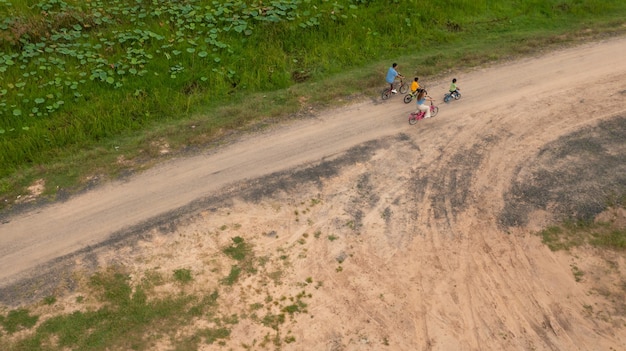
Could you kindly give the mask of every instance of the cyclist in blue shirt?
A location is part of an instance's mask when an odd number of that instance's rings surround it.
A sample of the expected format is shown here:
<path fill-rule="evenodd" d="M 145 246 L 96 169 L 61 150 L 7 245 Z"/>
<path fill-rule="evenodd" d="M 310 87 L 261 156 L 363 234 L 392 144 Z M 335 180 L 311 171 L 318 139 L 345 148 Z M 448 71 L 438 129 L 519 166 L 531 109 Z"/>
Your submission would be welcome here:
<path fill-rule="evenodd" d="M 386 80 L 390 85 L 391 92 L 395 94 L 397 93 L 396 88 L 395 90 L 393 84 L 396 78 L 404 78 L 404 76 L 400 75 L 397 71 L 396 69 L 398 65 L 396 64 L 398 63 L 394 63 L 393 62 L 392 67 L 390 67 L 387 73 Z"/>

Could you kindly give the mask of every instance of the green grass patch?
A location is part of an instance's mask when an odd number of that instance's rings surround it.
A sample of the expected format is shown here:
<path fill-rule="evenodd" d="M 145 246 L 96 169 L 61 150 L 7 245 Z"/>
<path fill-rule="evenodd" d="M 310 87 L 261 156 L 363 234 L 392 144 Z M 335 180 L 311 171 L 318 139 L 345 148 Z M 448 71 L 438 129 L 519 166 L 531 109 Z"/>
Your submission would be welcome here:
<path fill-rule="evenodd" d="M 285 323 L 285 317 L 284 313 L 276 314 L 268 313 L 262 318 L 261 322 L 264 326 L 269 327 L 273 329 L 278 330 L 281 324 Z"/>
<path fill-rule="evenodd" d="M 263 308 L 264 305 L 261 303 L 254 303 L 250 305 L 250 310 L 255 311 L 260 309 Z"/>
<path fill-rule="evenodd" d="M 6 333 L 11 334 L 23 329 L 28 329 L 33 327 L 37 323 L 39 316 L 31 315 L 29 311 L 26 309 L 21 308 L 16 310 L 9 311 L 6 316 L 0 316 L 0 324 L 3 328 Z"/>
<path fill-rule="evenodd" d="M 224 328 L 209 329 L 207 328 L 195 334 L 200 336 L 205 339 L 204 340 L 206 344 L 211 344 L 220 339 L 228 338 L 230 335 L 230 329 Z"/>
<path fill-rule="evenodd" d="M 613 230 L 609 229 L 599 233 L 596 232 L 592 233 L 593 238 L 589 241 L 592 245 L 597 246 L 610 248 L 623 250 L 626 249 L 626 229 L 616 230 L 618 229 Z"/>
<path fill-rule="evenodd" d="M 217 282 L 216 286 L 204 291 L 187 292 L 183 284 L 191 280 L 192 272 L 188 269 L 178 269 L 173 272 L 174 279 L 166 280 L 157 268 L 146 271 L 143 276 L 132 278 L 123 266 L 115 266 L 91 275 L 81 287 L 80 295 L 76 300 L 80 309 L 69 313 L 56 313 L 51 316 L 39 316 L 32 313 L 26 308 L 12 310 L 0 316 L 0 335 L 13 335 L 13 338 L 0 338 L 0 349 L 9 351 L 34 350 L 152 350 L 158 344 L 170 345 L 172 350 L 196 350 L 205 345 L 215 344 L 231 348 L 244 342 L 256 344 L 258 340 L 230 340 L 232 327 L 245 319 L 263 327 L 271 328 L 274 335 L 270 340 L 276 346 L 283 342 L 283 327 L 287 318 L 296 314 L 308 313 L 306 299 L 313 297 L 303 290 L 291 296 L 286 294 L 278 298 L 273 298 L 265 288 L 272 279 L 278 285 L 285 274 L 281 271 L 273 271 L 265 267 L 257 273 L 261 275 L 257 282 L 247 282 L 245 287 L 241 282 L 241 276 L 248 272 L 241 265 L 255 265 L 258 261 L 252 253 L 252 246 L 237 236 L 226 250 L 229 257 L 237 257 L 228 276 Z M 254 296 L 264 296 L 262 301 L 247 303 L 245 298 L 239 306 L 231 304 L 224 306 L 219 302 L 222 290 L 228 296 L 234 292 L 252 291 Z M 167 292 L 154 288 L 168 283 L 173 291 Z M 264 264 L 283 265 L 282 261 L 267 260 Z M 57 304 L 56 298 L 49 297 L 42 300 Z M 313 279 L 309 277 L 301 286 L 313 283 Z"/>
<path fill-rule="evenodd" d="M 233 265 L 227 277 L 221 280 L 223 284 L 231 286 L 237 282 L 241 273 L 241 267 L 237 266 L 238 265 Z"/>
<path fill-rule="evenodd" d="M 197 350 L 200 343 L 208 344 L 212 344 L 217 341 L 221 339 L 225 339 L 230 336 L 231 330 L 226 328 L 206 328 L 197 332 L 193 336 L 181 341 L 175 343 L 175 347 L 174 350 L 178 351 Z"/>
<path fill-rule="evenodd" d="M 178 270 L 174 270 L 173 274 L 175 280 L 183 284 L 190 283 L 193 279 L 190 269 L 176 269 Z"/>
<path fill-rule="evenodd" d="M 229 246 L 224 248 L 222 252 L 234 260 L 238 262 L 238 264 L 232 266 L 228 276 L 222 279 L 221 282 L 226 285 L 233 285 L 239 278 L 242 273 L 254 274 L 258 271 L 257 266 L 262 266 L 266 260 L 266 258 L 256 258 L 252 250 L 252 245 L 248 244 L 242 237 L 237 236 L 231 239 L 233 243 Z"/>
<path fill-rule="evenodd" d="M 572 272 L 574 276 L 576 282 L 580 282 L 581 281 L 583 276 L 584 276 L 584 272 L 580 270 L 577 266 L 573 265 L 572 268 Z"/>
<path fill-rule="evenodd" d="M 569 220 L 557 225 L 551 226 L 538 233 L 542 238 L 542 242 L 548 246 L 552 251 L 565 250 L 584 245 L 589 245 L 617 250 L 622 250 L 626 249 L 626 228 L 617 228 L 613 223 L 603 222 L 596 222 L 580 220 Z"/>
<path fill-rule="evenodd" d="M 307 312 L 306 311 L 307 304 L 302 301 L 299 298 L 295 303 L 284 307 L 280 311 L 285 312 L 291 315 L 295 313 Z"/>
<path fill-rule="evenodd" d="M 90 350 L 124 349 L 141 350 L 150 350 L 153 346 L 147 335 L 159 334 L 177 340 L 175 335 L 177 328 L 190 322 L 193 317 L 211 314 L 217 307 L 217 291 L 200 298 L 192 295 L 176 294 L 167 297 L 148 299 L 147 293 L 139 286 L 131 287 L 129 276 L 118 270 L 112 269 L 92 276 L 89 284 L 102 307 L 86 311 L 76 311 L 70 314 L 53 316 L 40 323 L 31 335 L 26 336 L 12 345 L 7 345 L 0 342 L 0 346 L 4 345 L 9 350 L 61 350 L 65 349 Z M 19 309 L 10 312 L 1 320 L 4 330 L 10 334 L 24 328 L 32 328 L 39 317 L 30 315 L 27 310 Z M 229 330 L 221 327 L 214 335 L 210 329 L 198 332 L 204 342 L 212 342 L 219 338 L 229 336 Z"/>
<path fill-rule="evenodd" d="M 251 253 L 251 247 L 246 243 L 242 237 L 237 236 L 237 237 L 232 238 L 233 244 L 230 246 L 222 250 L 228 256 L 238 261 L 244 261 Z"/>
<path fill-rule="evenodd" d="M 55 296 L 48 296 L 44 298 L 43 303 L 47 305 L 52 305 L 57 301 Z"/>

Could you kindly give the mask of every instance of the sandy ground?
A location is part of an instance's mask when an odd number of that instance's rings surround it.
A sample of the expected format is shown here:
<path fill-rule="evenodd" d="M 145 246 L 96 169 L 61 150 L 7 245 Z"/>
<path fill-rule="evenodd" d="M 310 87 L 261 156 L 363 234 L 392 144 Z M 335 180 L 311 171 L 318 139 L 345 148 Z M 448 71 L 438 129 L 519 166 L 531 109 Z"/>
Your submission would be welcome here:
<path fill-rule="evenodd" d="M 112 183 L 65 201 L 23 213 L 4 215 L 0 228 L 0 302 L 12 306 L 61 290 L 50 284 L 51 276 L 73 296 L 72 272 L 100 268 L 113 264 L 124 265 L 137 281 L 147 271 L 169 272 L 185 267 L 195 274 L 190 291 L 201 292 L 219 288 L 233 261 L 221 252 L 237 236 L 244 238 L 264 260 L 258 273 L 242 276 L 239 286 L 223 290 L 220 296 L 226 314 L 250 315 L 249 306 L 273 301 L 303 299 L 307 308 L 289 317 L 277 330 L 291 338 L 280 347 L 289 350 L 626 350 L 626 254 L 583 248 L 570 252 L 551 252 L 534 233 L 557 220 L 570 216 L 596 217 L 610 197 L 626 188 L 626 38 L 616 38 L 469 72 L 454 72 L 438 81 L 423 82 L 439 101 L 453 76 L 459 79 L 463 99 L 440 105 L 439 115 L 410 127 L 406 120 L 414 105 L 405 105 L 399 95 L 381 103 L 379 97 L 259 132 L 208 153 L 172 161 L 121 182 Z M 225 349 L 265 349 L 260 340 L 275 329 L 242 317 L 227 340 Z M 624 213 L 602 213 L 605 219 L 623 221 Z M 161 340 L 154 349 L 169 349 L 171 341 Z M 202 349 L 222 349 L 216 343 Z"/>

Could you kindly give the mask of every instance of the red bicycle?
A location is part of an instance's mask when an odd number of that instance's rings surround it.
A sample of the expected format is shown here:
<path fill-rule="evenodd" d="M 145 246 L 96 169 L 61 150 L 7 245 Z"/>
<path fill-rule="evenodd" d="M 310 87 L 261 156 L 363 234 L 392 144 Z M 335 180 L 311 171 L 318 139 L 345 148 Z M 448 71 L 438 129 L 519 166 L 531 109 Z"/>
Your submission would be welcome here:
<path fill-rule="evenodd" d="M 409 89 L 409 85 L 403 81 L 403 77 L 399 82 L 395 81 L 393 84 L 393 89 L 395 89 L 401 94 L 406 94 Z M 383 89 L 381 93 L 381 96 L 382 100 L 386 100 L 391 96 L 394 94 L 391 87 L 386 87 L 388 88 Z"/>
<path fill-rule="evenodd" d="M 418 111 L 420 112 L 412 112 L 409 116 L 408 120 L 409 124 L 413 125 L 417 123 L 417 121 L 418 121 L 424 118 L 426 112 L 422 111 Z M 430 107 L 431 117 L 435 117 L 437 115 L 438 111 L 438 107 L 434 105 L 432 101 L 431 100 Z"/>

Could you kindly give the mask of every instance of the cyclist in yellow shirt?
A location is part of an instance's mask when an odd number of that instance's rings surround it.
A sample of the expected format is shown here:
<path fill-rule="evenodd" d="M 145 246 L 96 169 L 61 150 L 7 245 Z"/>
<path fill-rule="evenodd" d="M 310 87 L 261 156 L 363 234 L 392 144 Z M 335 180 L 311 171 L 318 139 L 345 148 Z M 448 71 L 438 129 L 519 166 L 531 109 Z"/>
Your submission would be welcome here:
<path fill-rule="evenodd" d="M 419 79 L 418 77 L 415 77 L 413 82 L 412 83 L 410 89 L 411 87 L 411 91 L 413 94 L 420 88 L 419 81 L 418 83 Z"/>

